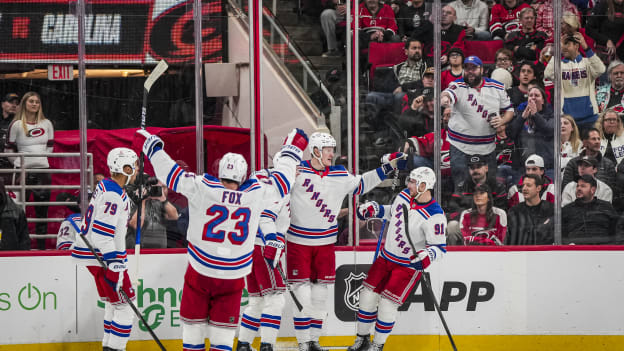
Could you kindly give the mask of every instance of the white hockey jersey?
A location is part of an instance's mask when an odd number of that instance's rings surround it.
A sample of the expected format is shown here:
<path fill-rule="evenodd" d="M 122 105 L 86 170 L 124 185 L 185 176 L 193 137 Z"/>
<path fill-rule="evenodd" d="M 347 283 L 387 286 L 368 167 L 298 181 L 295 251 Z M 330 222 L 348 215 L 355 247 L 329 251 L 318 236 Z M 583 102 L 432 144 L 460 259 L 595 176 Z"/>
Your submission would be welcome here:
<path fill-rule="evenodd" d="M 336 166 L 328 167 L 322 172 L 317 171 L 311 166 L 310 161 L 303 161 L 298 169 L 298 174 L 291 193 L 291 222 L 287 234 L 287 241 L 302 245 L 317 246 L 335 244 L 338 230 L 337 219 L 345 195 L 349 194 L 360 195 L 369 191 L 381 183 L 386 177 L 380 168 L 367 172 L 362 175 L 352 175 L 342 166 Z"/>
<path fill-rule="evenodd" d="M 80 213 L 76 213 L 69 215 L 61 224 L 57 236 L 56 250 L 69 250 L 71 246 L 76 240 L 77 236 L 80 232 L 81 220 Z"/>
<path fill-rule="evenodd" d="M 409 210 L 408 218 L 409 222 L 409 234 L 416 250 L 426 249 L 432 262 L 443 257 L 446 252 L 446 229 L 447 221 L 443 211 L 439 204 L 433 199 L 424 205 L 411 200 L 408 189 L 405 189 L 396 196 L 392 206 L 384 206 L 384 218 L 390 221 L 385 242 L 380 254 L 385 259 L 405 267 L 410 267 L 410 257 L 415 255 L 412 251 L 409 241 L 406 236 L 402 204 L 405 204 Z"/>
<path fill-rule="evenodd" d="M 254 176 L 242 184 L 238 191 L 226 189 L 218 179 L 208 174 L 198 175 L 185 171 L 174 162 L 162 149 L 154 153 L 150 160 L 154 168 L 156 176 L 172 190 L 187 197 L 189 206 L 189 225 L 187 233 L 188 245 L 187 254 L 190 265 L 202 275 L 222 279 L 234 279 L 243 277 L 251 273 L 251 268 L 254 239 L 258 229 L 261 213 L 266 209 L 277 213 L 274 195 L 283 196 L 289 193 L 290 187 L 294 179 L 297 162 L 290 157 L 281 157 L 277 160 L 275 170 L 271 175 L 271 184 L 259 182 Z"/>
<path fill-rule="evenodd" d="M 126 240 L 127 224 L 129 217 L 130 201 L 124 189 L 110 178 L 106 178 L 97 185 L 82 222 L 81 233 L 85 235 L 97 253 L 105 260 L 116 260 L 127 261 L 126 246 Z M 86 244 L 81 239 L 75 241 L 71 248 L 72 256 L 84 265 L 99 265 Z"/>
<path fill-rule="evenodd" d="M 495 141 L 496 131 L 489 123 L 491 116 L 500 115 L 507 111 L 513 111 L 513 107 L 502 83 L 485 77 L 481 87 L 472 88 L 461 79 L 451 82 L 445 92 L 449 93 L 453 105 L 452 114 L 448 124 L 448 141 L 463 152 L 469 155 L 477 154 L 485 155 L 495 151 Z"/>
<path fill-rule="evenodd" d="M 290 224 L 290 194 L 280 197 L 278 193 L 273 192 L 272 194 L 274 206 L 272 209 L 266 209 L 262 212 L 259 226 L 260 230 L 256 233 L 255 245 L 265 246 L 265 235 L 275 233 L 278 240 L 284 244 L 285 244 L 285 234 Z M 272 184 L 271 175 L 274 170 L 262 170 L 255 173 L 254 175 L 257 180 L 271 186 Z M 278 211 L 277 213 L 273 212 L 274 209 Z"/>

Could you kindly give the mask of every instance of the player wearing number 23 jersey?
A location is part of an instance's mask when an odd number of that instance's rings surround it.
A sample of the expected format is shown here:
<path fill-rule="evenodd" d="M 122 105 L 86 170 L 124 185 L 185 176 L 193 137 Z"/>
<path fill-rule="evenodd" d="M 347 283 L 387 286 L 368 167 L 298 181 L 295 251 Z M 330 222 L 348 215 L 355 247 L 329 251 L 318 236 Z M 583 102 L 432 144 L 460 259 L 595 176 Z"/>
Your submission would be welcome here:
<path fill-rule="evenodd" d="M 183 350 L 205 350 L 204 332 L 206 323 L 211 350 L 232 350 L 233 341 L 240 314 L 240 303 L 245 277 L 251 272 L 255 238 L 263 212 L 279 213 L 279 203 L 274 202 L 275 196 L 282 198 L 290 192 L 290 186 L 294 181 L 296 168 L 301 160 L 302 151 L 307 145 L 307 136 L 300 130 L 293 130 L 288 136 L 278 156 L 274 157 L 274 170 L 270 176 L 270 181 L 259 181 L 255 176 L 246 181 L 247 164 L 241 154 L 226 153 L 219 162 L 219 178 L 206 174 L 198 175 L 184 170 L 173 161 L 163 149 L 164 143 L 159 137 L 140 130 L 138 135 L 146 138 L 143 149 L 153 166 L 156 176 L 172 190 L 187 197 L 189 206 L 189 227 L 187 233 L 188 244 L 187 255 L 190 264 L 186 271 L 180 311 L 180 316 L 183 323 Z M 275 221 L 271 217 L 266 221 Z"/>

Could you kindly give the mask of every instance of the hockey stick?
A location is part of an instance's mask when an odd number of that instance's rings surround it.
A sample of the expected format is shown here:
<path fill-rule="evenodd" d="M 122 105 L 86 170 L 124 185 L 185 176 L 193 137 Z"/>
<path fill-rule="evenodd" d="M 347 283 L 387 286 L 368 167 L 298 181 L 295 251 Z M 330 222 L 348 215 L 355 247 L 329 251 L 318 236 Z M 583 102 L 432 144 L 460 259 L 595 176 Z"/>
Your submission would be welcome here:
<path fill-rule="evenodd" d="M 376 248 L 374 256 L 374 262 L 376 260 L 379 254 L 381 246 L 382 239 L 384 234 L 385 228 L 387 222 L 386 219 L 383 219 L 382 221 L 382 225 L 380 231 Z"/>
<path fill-rule="evenodd" d="M 280 274 L 285 285 L 287 290 L 288 290 L 299 312 L 302 312 L 303 308 L 302 304 L 301 304 L 292 290 L 292 289 L 282 268 L 280 264 L 278 263 L 276 267 L 276 268 Z"/>
<path fill-rule="evenodd" d="M 139 274 L 139 262 L 140 254 L 141 232 L 141 217 L 143 197 L 143 181 L 144 159 L 144 154 L 142 151 L 139 158 L 139 176 L 141 177 L 138 185 L 139 201 L 137 211 L 137 219 L 135 241 L 135 251 L 134 255 L 136 259 L 133 277 L 133 284 L 138 286 Z M 149 92 L 152 86 L 159 77 L 167 70 L 168 66 L 165 60 L 161 60 L 152 71 L 144 83 L 143 100 L 142 104 L 140 128 L 145 131 L 146 125 L 147 104 Z"/>
<path fill-rule="evenodd" d="M 125 291 L 121 288 L 119 291 L 128 304 L 146 328 L 154 340 L 158 345 L 162 351 L 166 351 L 166 349 L 159 339 L 155 333 L 144 318 L 136 306 L 129 298 Z M 80 234 L 80 236 L 100 265 L 104 270 L 108 270 L 106 265 L 100 256 L 98 256 L 95 250 L 91 244 L 87 239 L 84 234 Z"/>
<path fill-rule="evenodd" d="M 448 326 L 442 313 L 439 304 L 436 299 L 431 285 L 425 272 L 423 271 L 421 274 L 422 280 L 425 287 L 428 291 L 434 303 L 434 305 L 449 339 L 454 351 L 457 351 L 457 349 Z M 409 234 L 408 209 L 404 202 L 402 205 L 404 221 L 405 230 L 405 234 L 407 238 L 414 255 L 416 254 L 416 250 L 412 240 Z"/>

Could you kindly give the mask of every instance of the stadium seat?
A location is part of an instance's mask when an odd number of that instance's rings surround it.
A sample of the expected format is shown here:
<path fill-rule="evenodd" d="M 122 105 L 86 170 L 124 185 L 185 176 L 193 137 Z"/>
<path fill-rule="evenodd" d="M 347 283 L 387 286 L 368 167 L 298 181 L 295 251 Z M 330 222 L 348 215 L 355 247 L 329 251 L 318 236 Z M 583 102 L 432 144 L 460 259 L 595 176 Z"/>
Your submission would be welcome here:
<path fill-rule="evenodd" d="M 483 63 L 488 64 L 494 64 L 496 57 L 496 51 L 503 47 L 503 41 L 499 40 L 493 40 L 491 41 L 465 41 L 464 53 L 467 58 L 467 56 L 476 55 L 481 59 Z"/>
<path fill-rule="evenodd" d="M 371 42 L 369 47 L 368 58 L 370 66 L 369 77 L 369 88 L 372 88 L 372 84 L 374 76 L 375 69 L 380 66 L 391 66 L 406 60 L 405 50 L 403 42 L 391 43 L 385 43 Z"/>

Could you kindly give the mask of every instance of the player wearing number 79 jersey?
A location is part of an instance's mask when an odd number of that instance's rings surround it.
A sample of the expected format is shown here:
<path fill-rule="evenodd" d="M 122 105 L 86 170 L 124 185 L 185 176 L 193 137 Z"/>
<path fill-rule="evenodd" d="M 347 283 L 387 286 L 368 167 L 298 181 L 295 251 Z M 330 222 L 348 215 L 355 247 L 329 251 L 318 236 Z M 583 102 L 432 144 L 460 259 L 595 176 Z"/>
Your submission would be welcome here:
<path fill-rule="evenodd" d="M 280 153 L 274 160 L 274 170 L 271 174 L 271 182 L 260 182 L 253 177 L 245 182 L 247 164 L 240 154 L 228 153 L 219 161 L 219 178 L 207 174 L 199 175 L 184 171 L 163 150 L 164 143 L 159 137 L 140 130 L 137 134 L 146 138 L 143 147 L 143 151 L 152 164 L 158 179 L 167 185 L 170 189 L 187 197 L 189 205 L 189 227 L 187 233 L 188 245 L 187 254 L 189 265 L 186 272 L 180 311 L 183 328 L 183 350 L 205 350 L 204 331 L 207 324 L 211 350 L 232 350 L 233 341 L 240 314 L 240 302 L 244 285 L 244 277 L 251 272 L 254 241 L 263 211 L 279 212 L 273 195 L 286 196 L 295 177 L 296 168 L 307 145 L 307 137 L 302 130 L 294 130 L 288 135 Z"/>
<path fill-rule="evenodd" d="M 362 220 L 374 217 L 389 219 L 388 233 L 383 248 L 371 267 L 363 284 L 360 296 L 357 326 L 357 338 L 353 346 L 349 347 L 348 351 L 381 350 L 394 325 L 399 306 L 403 304 L 423 272 L 431 262 L 439 259 L 446 253 L 446 240 L 445 229 L 447 221 L 442 209 L 432 197 L 431 192 L 435 183 L 435 175 L 432 169 L 425 167 L 419 167 L 412 171 L 407 180 L 408 188 L 399 193 L 391 206 L 380 206 L 375 202 L 368 202 L 359 206 L 357 213 Z M 404 205 L 408 207 L 409 228 L 405 228 L 403 212 Z M 369 338 L 371 326 L 375 323 L 375 332 L 372 345 Z M 409 235 L 416 250 L 415 254 L 406 235 Z"/>

